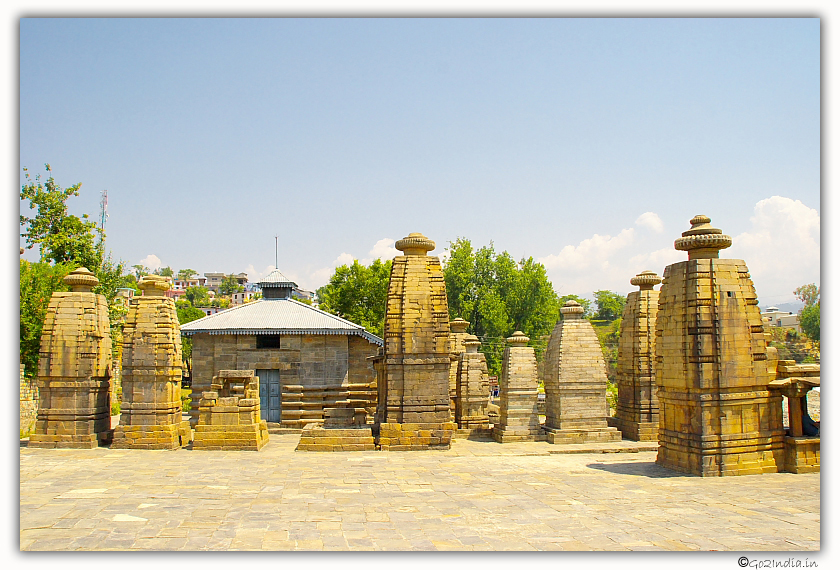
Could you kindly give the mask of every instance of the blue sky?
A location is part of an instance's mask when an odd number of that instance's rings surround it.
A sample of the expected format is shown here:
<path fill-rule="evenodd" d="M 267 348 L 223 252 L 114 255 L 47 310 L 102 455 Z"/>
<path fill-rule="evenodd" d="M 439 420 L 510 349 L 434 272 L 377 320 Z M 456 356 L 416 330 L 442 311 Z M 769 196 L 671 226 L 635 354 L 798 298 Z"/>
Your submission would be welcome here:
<path fill-rule="evenodd" d="M 629 293 L 631 276 L 686 258 L 672 246 L 694 214 L 704 213 L 735 242 L 722 256 L 746 259 L 763 306 L 791 301 L 795 286 L 820 280 L 820 20 L 805 19 L 21 19 L 20 24 L 20 165 L 38 173 L 48 161 L 60 185 L 83 182 L 82 195 L 70 201 L 72 212 L 98 214 L 101 189 L 109 190 L 108 248 L 127 262 L 211 271 L 246 271 L 255 279 L 274 264 L 274 235 L 280 235 L 279 268 L 305 288 L 322 286 L 338 263 L 394 256 L 393 241 L 417 230 L 438 242 L 437 255 L 459 236 L 544 262 L 557 292 L 589 296 L 597 288 Z"/>

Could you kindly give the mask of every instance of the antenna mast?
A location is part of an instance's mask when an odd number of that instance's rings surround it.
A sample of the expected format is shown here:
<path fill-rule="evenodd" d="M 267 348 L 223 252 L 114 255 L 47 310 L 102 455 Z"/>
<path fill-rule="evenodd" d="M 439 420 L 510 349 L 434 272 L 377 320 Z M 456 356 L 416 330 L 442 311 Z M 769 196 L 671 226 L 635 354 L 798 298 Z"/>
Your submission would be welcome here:
<path fill-rule="evenodd" d="M 108 196 L 107 189 L 102 190 L 102 195 L 100 203 L 100 243 L 104 243 L 105 235 L 105 229 L 106 221 L 108 217 L 107 209 L 108 203 Z"/>
<path fill-rule="evenodd" d="M 278 260 L 278 235 L 275 235 L 275 269 L 279 269 Z"/>

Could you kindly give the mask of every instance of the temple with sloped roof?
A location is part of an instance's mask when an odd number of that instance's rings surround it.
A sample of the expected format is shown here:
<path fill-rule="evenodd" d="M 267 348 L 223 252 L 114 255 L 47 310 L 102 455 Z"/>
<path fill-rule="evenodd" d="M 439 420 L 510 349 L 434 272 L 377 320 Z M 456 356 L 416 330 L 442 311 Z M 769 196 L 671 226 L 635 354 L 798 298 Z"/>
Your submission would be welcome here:
<path fill-rule="evenodd" d="M 293 299 L 297 285 L 275 269 L 260 282 L 263 299 L 235 307 L 182 325 L 181 334 L 192 339 L 192 396 L 191 424 L 197 424 L 200 394 L 209 389 L 213 378 L 221 370 L 254 370 L 259 379 L 261 417 L 269 423 L 269 427 L 301 430 L 307 423 L 324 421 L 324 408 L 335 407 L 335 402 L 348 399 L 369 402 L 365 406 L 372 420 L 376 405 L 376 374 L 368 358 L 375 355 L 384 341 L 361 326 Z"/>

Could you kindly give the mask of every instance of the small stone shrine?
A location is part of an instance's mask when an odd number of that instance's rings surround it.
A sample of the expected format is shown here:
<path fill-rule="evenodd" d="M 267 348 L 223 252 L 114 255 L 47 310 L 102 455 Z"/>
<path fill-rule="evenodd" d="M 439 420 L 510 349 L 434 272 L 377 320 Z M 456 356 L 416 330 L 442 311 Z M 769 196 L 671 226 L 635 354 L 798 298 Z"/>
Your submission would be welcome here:
<path fill-rule="evenodd" d="M 190 442 L 191 436 L 190 422 L 182 419 L 181 387 L 182 367 L 180 330 L 174 300 L 164 295 L 170 284 L 162 277 L 151 275 L 142 277 L 137 286 L 143 291 L 143 296 L 131 299 L 123 331 L 122 372 L 122 395 L 120 423 L 115 429 L 112 448 L 153 449 L 175 449 Z"/>
<path fill-rule="evenodd" d="M 710 225 L 710 218 L 699 214 L 691 220 L 692 227 L 675 241 L 675 249 L 688 252 L 689 259 L 666 267 L 659 296 L 655 348 L 660 420 L 658 464 L 679 471 L 704 476 L 722 476 L 778 472 L 784 465 L 784 434 L 781 409 L 781 395 L 771 393 L 768 388 L 767 354 L 763 328 L 755 290 L 744 260 L 719 259 L 719 250 L 731 246 L 731 238 Z"/>
<path fill-rule="evenodd" d="M 418 450 L 434 448 L 448 449 L 456 426 L 451 420 L 449 381 L 450 368 L 449 323 L 445 283 L 439 259 L 426 253 L 435 248 L 435 243 L 421 234 L 413 233 L 394 244 L 404 255 L 394 257 L 391 270 L 384 327 L 385 346 L 383 353 L 371 359 L 380 376 L 378 380 L 378 405 L 375 431 L 380 450 Z"/>
<path fill-rule="evenodd" d="M 546 350 L 545 380 L 546 412 L 545 428 L 548 443 L 561 444 L 621 441 L 621 432 L 607 424 L 606 367 L 599 341 L 590 321 L 582 318 L 584 310 L 580 304 L 570 299 L 561 309 L 562 317 L 552 332 Z"/>
<path fill-rule="evenodd" d="M 784 471 L 794 473 L 820 472 L 820 445 L 819 422 L 814 422 L 808 414 L 807 395 L 810 390 L 820 386 L 820 364 L 797 364 L 792 360 L 779 360 L 774 379 L 770 381 L 769 388 L 787 397 L 789 429 L 785 439 L 785 450 Z"/>
<path fill-rule="evenodd" d="M 622 316 L 619 338 L 617 365 L 617 382 L 618 394 L 615 416 L 608 418 L 609 425 L 620 430 L 624 438 L 637 441 L 658 441 L 659 419 L 659 407 L 653 366 L 655 357 L 654 345 L 655 339 L 655 327 L 659 294 L 653 287 L 661 282 L 661 278 L 651 271 L 644 271 L 631 279 L 629 283 L 641 289 L 629 293 Z"/>
<path fill-rule="evenodd" d="M 450 408 L 452 413 L 452 417 L 457 424 L 457 375 L 459 358 L 465 351 L 464 341 L 469 335 L 466 331 L 470 323 L 461 318 L 456 318 L 450 322 L 449 346 L 450 348 L 450 369 L 449 378 Z"/>
<path fill-rule="evenodd" d="M 210 391 L 203 392 L 199 407 L 199 419 L 195 431 L 193 450 L 243 450 L 258 451 L 267 443 L 269 438 L 266 421 L 260 419 L 259 378 L 251 370 L 220 370 L 217 376 L 213 377 Z"/>
<path fill-rule="evenodd" d="M 500 390 L 499 409 L 499 423 L 494 425 L 493 434 L 495 441 L 502 443 L 528 441 L 544 441 L 545 437 L 541 430 L 537 408 L 538 398 L 537 364 L 534 349 L 526 345 L 531 340 L 520 331 L 516 331 L 512 336 L 506 339 L 507 345 L 504 352 L 502 373 L 499 383 Z"/>
<path fill-rule="evenodd" d="M 487 411 L 487 406 L 489 402 L 489 385 L 488 370 L 485 355 L 477 350 L 481 344 L 478 338 L 469 334 L 463 342 L 466 351 L 460 354 L 456 374 L 456 419 L 459 429 L 480 430 L 488 430 L 490 426 Z"/>
<path fill-rule="evenodd" d="M 105 296 L 91 291 L 99 282 L 92 272 L 81 266 L 63 278 L 63 282 L 71 286 L 71 292 L 54 292 L 51 297 L 42 331 L 38 376 L 40 404 L 34 433 L 30 437 L 29 448 L 96 448 L 101 440 L 110 440 L 112 433 L 110 426 L 110 395 L 112 352 L 108 306 Z"/>

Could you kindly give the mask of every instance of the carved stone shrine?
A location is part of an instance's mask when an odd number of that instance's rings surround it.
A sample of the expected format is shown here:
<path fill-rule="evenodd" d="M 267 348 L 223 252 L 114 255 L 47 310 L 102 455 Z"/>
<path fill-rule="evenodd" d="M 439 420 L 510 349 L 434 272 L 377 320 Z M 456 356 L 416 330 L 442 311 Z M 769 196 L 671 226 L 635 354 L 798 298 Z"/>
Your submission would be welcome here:
<path fill-rule="evenodd" d="M 608 413 L 606 395 L 607 380 L 605 363 L 597 334 L 589 321 L 582 318 L 584 310 L 580 304 L 573 300 L 568 300 L 560 310 L 563 317 L 556 325 L 550 336 L 545 355 L 545 369 L 546 419 L 544 427 L 548 443 L 562 444 L 621 441 L 621 432 L 607 424 Z"/>
<path fill-rule="evenodd" d="M 170 284 L 162 277 L 151 275 L 142 277 L 138 284 L 144 295 L 131 299 L 123 331 L 122 372 L 122 395 L 120 423 L 115 429 L 112 448 L 153 449 L 175 449 L 191 442 L 191 432 L 189 421 L 182 418 L 181 386 L 182 371 L 181 340 L 178 317 L 173 299 L 165 296 Z"/>
<path fill-rule="evenodd" d="M 396 242 L 395 247 L 405 253 L 393 259 L 388 290 L 384 330 L 384 352 L 381 357 L 374 357 L 375 367 L 381 375 L 378 379 L 379 398 L 375 431 L 380 450 L 417 450 L 433 448 L 449 448 L 456 426 L 451 420 L 449 380 L 450 369 L 449 320 L 445 283 L 439 258 L 426 254 L 435 248 L 435 243 L 421 234 L 414 233 Z"/>
<path fill-rule="evenodd" d="M 487 412 L 487 406 L 489 402 L 489 381 L 487 364 L 485 355 L 477 350 L 481 344 L 478 338 L 474 335 L 468 335 L 463 342 L 466 351 L 459 355 L 456 378 L 456 421 L 460 429 L 476 429 L 485 430 L 489 429 L 489 418 Z"/>
<path fill-rule="evenodd" d="M 527 441 L 544 441 L 545 437 L 541 430 L 537 408 L 538 392 L 537 365 L 534 349 L 526 345 L 530 339 L 520 331 L 516 331 L 512 336 L 506 339 L 507 345 L 504 352 L 502 373 L 499 383 L 500 392 L 499 405 L 499 423 L 494 425 L 493 434 L 494 440 L 501 443 Z"/>
<path fill-rule="evenodd" d="M 692 227 L 675 241 L 675 249 L 688 252 L 689 259 L 666 267 L 660 292 L 656 328 L 656 382 L 658 387 L 660 422 L 658 464 L 679 471 L 704 476 L 722 476 L 778 472 L 784 466 L 784 432 L 782 423 L 781 396 L 770 392 L 765 338 L 755 290 L 744 260 L 719 259 L 719 250 L 731 246 L 731 238 L 712 226 L 708 217 L 699 214 L 691 220 Z"/>
<path fill-rule="evenodd" d="M 620 430 L 624 438 L 636 441 L 658 441 L 659 419 L 659 408 L 654 370 L 655 352 L 655 326 L 658 307 L 659 292 L 652 288 L 661 282 L 661 278 L 651 271 L 644 271 L 630 280 L 631 285 L 638 286 L 640 290 L 629 293 L 622 316 L 619 338 L 617 362 L 617 382 L 618 394 L 615 417 L 608 418 L 609 425 Z"/>
<path fill-rule="evenodd" d="M 106 441 L 113 435 L 110 426 L 110 399 L 112 352 L 108 306 L 105 296 L 91 291 L 99 282 L 92 272 L 81 266 L 63 278 L 63 282 L 71 286 L 71 292 L 54 292 L 51 297 L 42 331 L 38 373 L 39 407 L 35 428 L 28 445 L 34 448 L 96 448 L 101 440 Z"/>
<path fill-rule="evenodd" d="M 259 377 L 255 376 L 253 370 L 221 370 L 213 378 L 210 391 L 203 392 L 199 405 L 199 418 L 195 430 L 193 450 L 242 450 L 259 451 L 268 441 L 269 437 L 266 421 L 260 419 Z"/>

